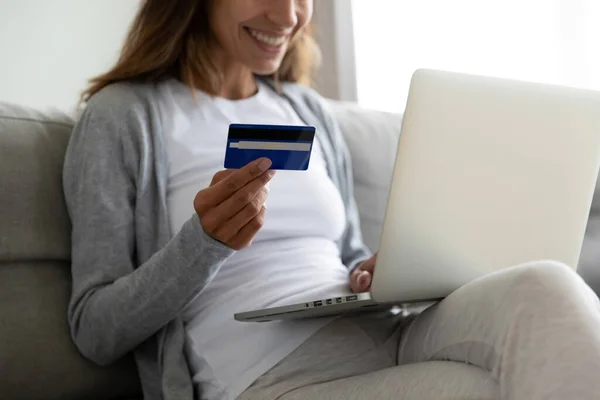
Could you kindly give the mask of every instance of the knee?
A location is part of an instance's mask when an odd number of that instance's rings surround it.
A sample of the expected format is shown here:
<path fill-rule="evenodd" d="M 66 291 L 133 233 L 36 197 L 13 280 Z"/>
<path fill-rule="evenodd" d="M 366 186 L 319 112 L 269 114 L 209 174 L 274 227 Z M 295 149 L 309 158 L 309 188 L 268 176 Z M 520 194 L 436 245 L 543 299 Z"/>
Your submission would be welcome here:
<path fill-rule="evenodd" d="M 563 263 L 555 261 L 536 261 L 517 266 L 511 270 L 513 286 L 516 289 L 532 292 L 546 291 L 553 293 L 560 293 L 584 290 L 585 285 L 582 280 L 573 269 Z"/>
<path fill-rule="evenodd" d="M 559 261 L 545 260 L 540 260 L 519 265 L 515 269 L 517 273 L 525 278 L 532 278 L 536 279 L 540 278 L 549 279 L 559 279 L 571 277 L 576 274 L 574 269 Z"/>

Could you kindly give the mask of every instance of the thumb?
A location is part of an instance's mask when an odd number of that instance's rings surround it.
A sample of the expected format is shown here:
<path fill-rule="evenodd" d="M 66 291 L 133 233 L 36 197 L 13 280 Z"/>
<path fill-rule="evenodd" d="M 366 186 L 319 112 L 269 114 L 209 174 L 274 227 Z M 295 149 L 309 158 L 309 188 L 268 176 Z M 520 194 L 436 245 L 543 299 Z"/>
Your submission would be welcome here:
<path fill-rule="evenodd" d="M 356 293 L 360 293 L 368 291 L 370 287 L 372 279 L 372 273 L 366 270 L 356 270 L 351 279 L 351 289 Z"/>

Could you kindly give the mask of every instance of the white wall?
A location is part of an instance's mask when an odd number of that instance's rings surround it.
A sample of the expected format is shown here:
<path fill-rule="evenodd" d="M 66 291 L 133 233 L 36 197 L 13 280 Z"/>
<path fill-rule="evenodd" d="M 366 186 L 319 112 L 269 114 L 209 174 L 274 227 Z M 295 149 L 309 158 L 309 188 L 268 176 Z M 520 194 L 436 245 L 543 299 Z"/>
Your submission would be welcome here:
<path fill-rule="evenodd" d="M 352 2 L 356 58 L 356 72 L 359 103 L 365 107 L 400 112 L 404 110 L 411 77 L 415 70 L 423 67 L 588 88 L 600 90 L 600 0 L 384 0 L 377 0 L 377 7 L 373 7 L 374 1 L 356 0 Z"/>
<path fill-rule="evenodd" d="M 55 107 L 69 112 L 75 105 L 89 78 L 105 71 L 114 63 L 128 27 L 139 4 L 139 0 L 0 0 L 0 100 L 45 109 Z M 316 74 L 317 88 L 328 97 L 345 100 L 356 100 L 356 88 L 350 2 L 346 0 L 326 0 L 315 2 L 319 37 L 322 42 L 324 59 L 322 69 Z"/>
<path fill-rule="evenodd" d="M 138 0 L 0 0 L 0 101 L 6 101 L 39 108 L 59 108 L 69 112 L 74 107 L 82 90 L 86 87 L 87 79 L 106 70 L 115 60 L 129 24 L 136 12 Z"/>

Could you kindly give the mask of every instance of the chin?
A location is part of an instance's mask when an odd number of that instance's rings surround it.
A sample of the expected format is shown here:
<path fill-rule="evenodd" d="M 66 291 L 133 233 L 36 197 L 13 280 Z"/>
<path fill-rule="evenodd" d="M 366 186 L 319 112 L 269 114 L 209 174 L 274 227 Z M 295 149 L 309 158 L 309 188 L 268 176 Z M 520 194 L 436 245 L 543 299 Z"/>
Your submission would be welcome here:
<path fill-rule="evenodd" d="M 281 60 L 276 61 L 278 62 L 272 62 L 256 64 L 251 68 L 255 75 L 266 76 L 274 75 L 279 69 L 281 65 Z"/>

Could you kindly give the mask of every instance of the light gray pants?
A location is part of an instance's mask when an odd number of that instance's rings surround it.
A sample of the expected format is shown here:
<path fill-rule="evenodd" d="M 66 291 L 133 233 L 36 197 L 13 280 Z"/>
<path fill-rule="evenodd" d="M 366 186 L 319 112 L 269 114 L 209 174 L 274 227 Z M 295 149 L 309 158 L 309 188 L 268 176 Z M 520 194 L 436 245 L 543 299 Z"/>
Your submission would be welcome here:
<path fill-rule="evenodd" d="M 598 298 L 579 276 L 566 266 L 550 262 L 537 262 L 497 272 L 466 285 L 416 317 L 404 318 L 378 314 L 339 318 L 322 329 L 258 380 L 240 396 L 240 400 L 259 399 L 305 400 L 312 399 L 410 399 L 427 400 L 450 399 L 484 399 L 553 400 L 600 399 L 600 305 Z"/>

